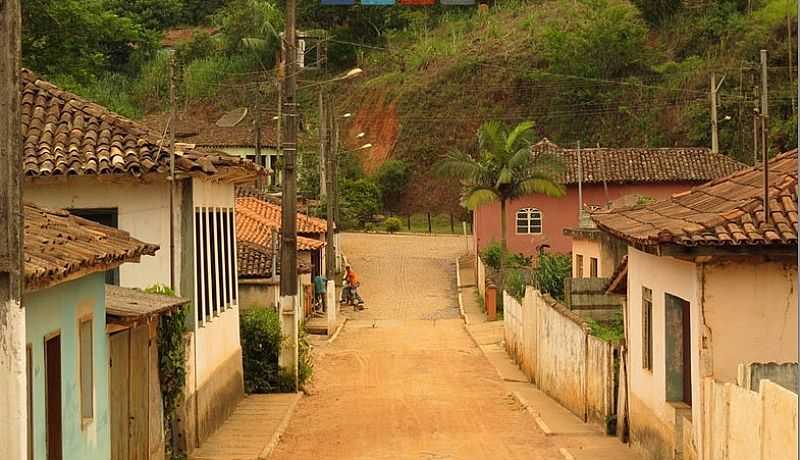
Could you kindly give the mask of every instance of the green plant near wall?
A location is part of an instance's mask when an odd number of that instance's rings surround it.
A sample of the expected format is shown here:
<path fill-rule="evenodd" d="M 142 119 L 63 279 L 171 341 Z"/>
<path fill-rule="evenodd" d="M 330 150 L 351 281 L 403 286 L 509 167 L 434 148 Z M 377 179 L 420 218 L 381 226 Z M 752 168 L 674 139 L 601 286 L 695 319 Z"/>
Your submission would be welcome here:
<path fill-rule="evenodd" d="M 161 317 L 159 324 L 159 376 L 162 395 L 164 414 L 164 426 L 166 453 L 166 458 L 173 460 L 186 458 L 173 443 L 173 429 L 178 419 L 177 410 L 184 398 L 184 393 L 186 377 L 186 357 L 183 337 L 186 330 L 186 307 L 182 307 L 172 314 Z M 167 286 L 158 284 L 146 289 L 145 292 L 170 296 L 175 296 L 175 292 Z"/>

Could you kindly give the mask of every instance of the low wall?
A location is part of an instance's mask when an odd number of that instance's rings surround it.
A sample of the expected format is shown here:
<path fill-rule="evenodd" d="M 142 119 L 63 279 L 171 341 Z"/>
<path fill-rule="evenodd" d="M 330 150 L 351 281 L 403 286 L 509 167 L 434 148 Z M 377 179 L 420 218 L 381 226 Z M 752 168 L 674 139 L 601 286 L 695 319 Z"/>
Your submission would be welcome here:
<path fill-rule="evenodd" d="M 791 391 L 797 391 L 798 385 L 798 363 L 757 363 L 739 364 L 738 377 L 737 381 L 740 386 L 755 391 L 759 390 L 761 380 L 768 380 Z"/>
<path fill-rule="evenodd" d="M 798 460 L 798 398 L 797 394 L 767 380 L 761 380 L 759 393 L 730 383 L 721 383 L 707 377 L 704 383 L 705 387 L 704 396 L 705 400 L 704 423 L 704 452 L 698 458 L 705 460 Z"/>
<path fill-rule="evenodd" d="M 485 298 L 486 276 L 486 268 L 484 263 L 481 259 L 477 254 L 475 257 L 476 263 L 476 282 L 479 293 L 481 298 Z"/>
<path fill-rule="evenodd" d="M 614 345 L 590 335 L 588 326 L 578 315 L 532 287 L 527 287 L 525 298 L 521 303 L 504 292 L 504 308 L 505 342 L 509 352 L 529 378 L 543 391 L 558 401 L 569 410 L 585 420 L 605 424 L 608 417 L 616 413 L 613 395 L 614 391 Z"/>

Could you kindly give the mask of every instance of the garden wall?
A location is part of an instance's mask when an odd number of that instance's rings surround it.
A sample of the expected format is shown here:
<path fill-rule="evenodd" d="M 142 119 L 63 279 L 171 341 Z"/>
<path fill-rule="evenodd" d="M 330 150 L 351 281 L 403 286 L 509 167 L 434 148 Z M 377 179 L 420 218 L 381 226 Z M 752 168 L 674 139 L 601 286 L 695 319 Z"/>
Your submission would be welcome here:
<path fill-rule="evenodd" d="M 585 420 L 605 424 L 607 418 L 616 412 L 614 401 L 614 345 L 590 335 L 588 325 L 576 314 L 557 302 L 548 295 L 543 295 L 536 289 L 528 287 L 522 303 L 504 292 L 505 343 L 509 352 L 529 378 L 543 391 L 558 401 L 569 410 Z"/>
<path fill-rule="evenodd" d="M 768 380 L 761 380 L 759 393 L 730 383 L 722 383 L 705 378 L 704 449 L 702 460 L 798 460 L 798 395 Z"/>

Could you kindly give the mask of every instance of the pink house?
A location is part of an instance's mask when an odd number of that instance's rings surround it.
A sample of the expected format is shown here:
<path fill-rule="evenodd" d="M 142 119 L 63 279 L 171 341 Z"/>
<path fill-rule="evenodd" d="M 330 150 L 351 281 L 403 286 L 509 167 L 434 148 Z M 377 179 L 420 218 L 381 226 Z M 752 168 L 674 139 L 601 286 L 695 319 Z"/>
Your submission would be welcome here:
<path fill-rule="evenodd" d="M 528 255 L 535 255 L 539 246 L 548 245 L 550 251 L 565 253 L 570 251 L 571 239 L 563 234 L 563 229 L 575 227 L 579 224 L 579 177 L 582 177 L 583 207 L 604 207 L 612 201 L 632 199 L 646 197 L 660 200 L 704 182 L 722 177 L 746 167 L 728 156 L 713 153 L 706 148 L 593 148 L 580 150 L 580 170 L 578 149 L 565 149 L 545 139 L 531 147 L 532 155 L 547 153 L 561 157 L 566 167 L 562 180 L 567 192 L 563 198 L 550 198 L 539 195 L 526 196 L 512 201 L 507 205 L 508 241 L 509 250 Z M 495 202 L 476 209 L 473 216 L 475 243 L 479 252 L 494 241 L 500 241 L 499 203 Z"/>

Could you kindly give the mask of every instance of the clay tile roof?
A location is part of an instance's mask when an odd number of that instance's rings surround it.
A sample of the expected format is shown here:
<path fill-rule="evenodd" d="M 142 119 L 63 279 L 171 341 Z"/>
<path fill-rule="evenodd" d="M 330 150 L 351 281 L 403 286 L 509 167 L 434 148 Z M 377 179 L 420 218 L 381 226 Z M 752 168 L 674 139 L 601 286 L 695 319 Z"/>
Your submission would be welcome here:
<path fill-rule="evenodd" d="M 250 110 L 239 123 L 232 127 L 218 126 L 217 121 L 225 115 L 224 111 L 212 105 L 206 104 L 195 104 L 189 106 L 183 111 L 178 113 L 176 125 L 176 138 L 182 142 L 195 144 L 199 147 L 214 148 L 242 147 L 255 148 L 255 135 L 253 114 Z M 261 131 L 261 144 L 265 148 L 276 146 L 275 124 L 271 120 L 271 116 L 264 114 L 262 118 Z M 141 122 L 159 132 L 163 132 L 168 123 L 169 117 L 169 112 L 160 112 L 146 115 Z"/>
<path fill-rule="evenodd" d="M 770 223 L 765 221 L 763 202 L 763 171 L 759 168 L 749 168 L 672 196 L 670 199 L 642 206 L 597 213 L 592 216 L 598 227 L 631 243 L 646 246 L 669 244 L 685 246 L 741 246 L 796 245 L 798 221 L 797 200 L 797 149 L 777 156 L 769 162 Z"/>
<path fill-rule="evenodd" d="M 725 155 L 711 153 L 710 149 L 700 148 L 587 148 L 580 151 L 584 183 L 643 183 L 685 181 L 704 182 L 726 176 L 747 166 Z M 578 150 L 562 148 L 546 138 L 530 147 L 534 156 L 544 153 L 559 157 L 565 164 L 566 170 L 562 179 L 563 184 L 576 184 L 579 178 Z"/>
<path fill-rule="evenodd" d="M 245 241 L 237 241 L 237 250 L 238 278 L 272 278 L 272 251 L 269 247 L 256 244 Z M 301 263 L 298 263 L 298 273 L 310 273 L 310 268 Z M 276 262 L 277 274 L 280 275 L 280 257 Z"/>
<path fill-rule="evenodd" d="M 122 324 L 131 324 L 177 310 L 180 307 L 189 303 L 189 299 L 172 296 L 148 293 L 137 289 L 124 288 L 118 286 L 106 285 L 106 316 L 109 323 Z"/>
<path fill-rule="evenodd" d="M 98 224 L 70 214 L 66 211 L 46 209 L 27 203 L 24 210 L 24 263 L 26 290 L 40 289 L 92 273 L 114 268 L 125 262 L 136 261 L 143 255 L 154 255 L 159 246 L 139 241 L 131 237 L 127 232 Z"/>
<path fill-rule="evenodd" d="M 266 213 L 261 213 L 252 207 L 240 205 L 240 197 L 236 203 L 236 211 L 235 215 L 236 225 L 236 233 L 237 241 L 249 242 L 266 247 L 271 247 L 272 243 L 272 234 L 274 230 L 280 232 L 280 212 L 276 213 L 273 211 Z M 317 250 L 321 248 L 325 245 L 324 241 L 297 235 L 297 249 L 301 251 L 308 251 Z"/>
<path fill-rule="evenodd" d="M 169 170 L 169 146 L 161 141 L 161 134 L 70 92 L 62 90 L 51 83 L 40 79 L 31 71 L 23 69 L 21 75 L 22 94 L 21 99 L 23 147 L 23 172 L 27 176 L 110 175 L 126 175 L 139 176 L 150 173 L 167 174 Z M 248 179 L 264 172 L 253 163 L 225 154 L 200 152 L 190 149 L 176 149 L 176 170 L 181 173 L 215 175 L 222 179 Z"/>
<path fill-rule="evenodd" d="M 236 210 L 242 209 L 256 214 L 280 227 L 282 208 L 280 205 L 262 200 L 254 197 L 238 197 L 236 200 Z M 298 213 L 297 216 L 297 232 L 301 234 L 318 234 L 327 232 L 327 221 Z"/>

